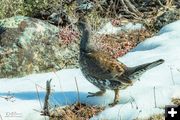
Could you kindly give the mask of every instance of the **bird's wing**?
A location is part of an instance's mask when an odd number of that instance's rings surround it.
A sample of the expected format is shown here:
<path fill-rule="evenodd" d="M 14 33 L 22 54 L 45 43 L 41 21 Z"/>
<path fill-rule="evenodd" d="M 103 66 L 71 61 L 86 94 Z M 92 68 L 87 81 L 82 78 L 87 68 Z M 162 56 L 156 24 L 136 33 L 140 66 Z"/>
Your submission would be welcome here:
<path fill-rule="evenodd" d="M 89 62 L 90 60 L 91 67 L 88 68 L 90 68 L 90 72 L 91 76 L 93 76 L 102 80 L 106 80 L 106 79 L 110 80 L 117 81 L 121 82 L 125 84 L 129 84 L 130 81 L 127 79 L 129 78 L 121 77 L 124 73 L 127 67 L 122 63 L 118 61 L 115 59 L 114 59 L 108 55 L 101 52 L 94 52 L 92 53 L 88 53 L 87 55 Z"/>

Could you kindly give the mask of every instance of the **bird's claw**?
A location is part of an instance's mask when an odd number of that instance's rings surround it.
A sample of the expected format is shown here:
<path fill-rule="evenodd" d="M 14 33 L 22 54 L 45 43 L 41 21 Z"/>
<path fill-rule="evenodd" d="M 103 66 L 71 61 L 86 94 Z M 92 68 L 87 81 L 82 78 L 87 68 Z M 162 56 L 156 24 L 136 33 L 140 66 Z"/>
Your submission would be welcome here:
<path fill-rule="evenodd" d="M 97 96 L 95 94 L 97 93 L 88 92 L 89 96 L 88 94 L 87 99 L 88 97 L 92 97 Z"/>
<path fill-rule="evenodd" d="M 105 93 L 105 92 L 106 91 L 99 91 L 95 93 L 89 92 L 87 93 L 90 94 L 86 97 L 88 97 L 101 96 Z"/>
<path fill-rule="evenodd" d="M 96 93 L 88 92 L 88 94 L 94 94 Z"/>
<path fill-rule="evenodd" d="M 114 102 L 109 104 L 110 107 L 112 107 L 119 103 L 119 101 L 114 101 Z"/>

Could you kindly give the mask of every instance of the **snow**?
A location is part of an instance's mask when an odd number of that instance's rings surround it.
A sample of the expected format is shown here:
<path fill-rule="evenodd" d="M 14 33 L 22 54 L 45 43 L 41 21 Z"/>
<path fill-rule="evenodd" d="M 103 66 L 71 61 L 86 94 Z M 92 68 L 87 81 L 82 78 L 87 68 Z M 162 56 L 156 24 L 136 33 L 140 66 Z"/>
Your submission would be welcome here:
<path fill-rule="evenodd" d="M 103 28 L 98 31 L 98 34 L 116 34 L 121 32 L 122 31 L 135 30 L 144 28 L 142 24 L 138 23 L 128 23 L 123 26 L 121 26 L 117 27 L 112 25 L 111 22 L 108 22 Z"/>
<path fill-rule="evenodd" d="M 171 105 L 171 98 L 180 98 L 180 72 L 176 69 L 180 69 L 180 57 L 176 54 L 180 53 L 180 26 L 180 20 L 163 27 L 160 31 L 156 36 L 152 37 L 141 43 L 135 48 L 130 52 L 124 56 L 118 59 L 124 63 L 129 66 L 135 66 L 144 63 L 154 61 L 162 58 L 166 62 L 150 70 L 143 74 L 139 81 L 138 81 L 132 86 L 120 91 L 121 100 L 119 104 L 113 107 L 108 107 L 108 104 L 113 101 L 114 95 L 113 91 L 107 91 L 104 96 L 100 97 L 87 98 L 87 92 L 95 92 L 99 90 L 93 85 L 86 80 L 79 69 L 64 69 L 60 71 L 47 73 L 29 75 L 21 78 L 11 78 L 13 79 L 4 78 L 0 79 L 0 117 L 4 120 L 30 120 L 34 119 L 39 120 L 45 120 L 44 116 L 41 116 L 39 111 L 43 110 L 42 109 L 45 92 L 46 81 L 52 79 L 51 85 L 52 87 L 51 106 L 60 105 L 58 106 L 63 106 L 71 104 L 78 100 L 78 96 L 77 87 L 75 83 L 75 79 L 77 80 L 79 91 L 80 97 L 80 101 L 92 105 L 105 105 L 107 106 L 105 110 L 97 115 L 91 118 L 91 120 L 106 119 L 111 119 L 115 120 L 124 119 L 129 120 L 137 118 L 146 119 L 152 115 L 162 113 L 164 113 L 164 109 L 165 105 Z M 7 100 L 1 97 L 6 97 L 15 96 L 12 98 Z"/>

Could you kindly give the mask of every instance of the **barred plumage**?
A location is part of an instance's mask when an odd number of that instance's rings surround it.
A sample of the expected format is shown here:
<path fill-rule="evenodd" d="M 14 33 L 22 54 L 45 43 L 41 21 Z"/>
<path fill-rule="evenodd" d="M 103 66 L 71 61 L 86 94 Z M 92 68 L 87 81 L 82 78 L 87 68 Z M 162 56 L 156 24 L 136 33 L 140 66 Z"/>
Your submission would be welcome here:
<path fill-rule="evenodd" d="M 103 95 L 106 91 L 106 89 L 109 89 L 114 90 L 115 94 L 114 102 L 109 105 L 114 105 L 118 103 L 119 101 L 119 90 L 127 88 L 127 87 L 132 85 L 135 81 L 139 79 L 141 75 L 149 69 L 150 69 L 159 65 L 163 63 L 164 62 L 163 58 L 156 61 L 133 67 L 128 67 L 124 64 L 111 57 L 110 55 L 106 54 L 102 51 L 96 51 L 92 49 L 89 45 L 90 35 L 90 29 L 86 23 L 84 18 L 80 18 L 78 22 L 77 21 L 78 28 L 82 31 L 82 35 L 80 45 L 80 56 L 79 61 L 81 70 L 83 74 L 86 78 L 89 81 L 100 89 L 100 91 L 95 93 L 89 93 L 88 97 L 99 96 Z"/>

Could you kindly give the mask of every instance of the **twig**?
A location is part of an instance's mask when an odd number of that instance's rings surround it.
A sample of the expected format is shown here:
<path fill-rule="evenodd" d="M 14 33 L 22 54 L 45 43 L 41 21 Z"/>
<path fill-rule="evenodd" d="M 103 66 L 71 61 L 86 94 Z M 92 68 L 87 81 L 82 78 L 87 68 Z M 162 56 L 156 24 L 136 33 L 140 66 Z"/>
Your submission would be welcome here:
<path fill-rule="evenodd" d="M 160 6 L 165 7 L 160 0 L 157 0 Z"/>
<path fill-rule="evenodd" d="M 156 97 L 156 90 L 155 92 L 156 89 L 154 85 L 153 89 L 154 97 L 154 102 L 155 108 L 157 108 Z"/>
<path fill-rule="evenodd" d="M 173 75 L 172 68 L 170 67 L 171 78 L 172 80 L 173 85 L 175 85 L 175 83 Z"/>
<path fill-rule="evenodd" d="M 139 16 L 137 15 L 140 15 L 140 12 L 136 9 L 134 5 L 133 6 L 129 0 L 120 0 L 121 5 L 122 4 L 125 9 L 123 10 L 128 13 L 129 13 L 134 16 L 135 19 L 139 19 Z M 129 9 L 130 9 L 130 10 L 129 11 Z"/>
<path fill-rule="evenodd" d="M 43 111 L 36 109 L 32 109 L 36 112 L 41 113 Z"/>
<path fill-rule="evenodd" d="M 35 84 L 36 91 L 39 102 L 41 108 L 42 110 L 42 105 L 40 99 L 39 92 L 37 86 L 39 85 Z"/>
<path fill-rule="evenodd" d="M 132 101 L 130 101 L 132 109 L 133 109 L 133 105 Z"/>
<path fill-rule="evenodd" d="M 131 2 L 134 6 L 138 6 L 138 5 L 134 0 L 130 0 Z"/>
<path fill-rule="evenodd" d="M 128 8 L 124 1 L 125 0 L 120 0 L 121 5 L 122 4 L 125 9 L 121 9 L 124 10 L 126 12 L 131 13 Z M 134 13 L 133 12 L 133 14 L 134 14 Z"/>
<path fill-rule="evenodd" d="M 41 86 L 37 84 L 34 84 L 39 88 L 40 88 L 44 90 L 46 90 L 46 88 Z"/>
<path fill-rule="evenodd" d="M 42 114 L 42 111 L 35 109 L 33 109 L 34 111 Z M 46 120 L 46 117 L 44 115 L 44 119 Z"/>
<path fill-rule="evenodd" d="M 138 120 L 138 118 L 140 114 L 142 111 L 143 110 L 139 110 L 139 114 L 137 116 L 135 120 Z"/>
<path fill-rule="evenodd" d="M 172 0 L 166 0 L 166 5 L 163 5 L 161 1 L 159 0 L 156 1 L 160 4 L 158 5 L 162 6 L 164 8 L 170 8 L 172 5 Z"/>
<path fill-rule="evenodd" d="M 132 100 L 132 102 L 133 100 L 136 106 L 136 109 L 138 109 L 138 106 L 135 100 L 132 96 L 130 96 Z M 132 103 L 132 105 L 133 105 L 133 104 Z"/>
<path fill-rule="evenodd" d="M 136 8 L 129 0 L 125 0 L 125 2 L 129 9 L 131 11 L 137 15 L 140 15 L 140 13 Z"/>
<path fill-rule="evenodd" d="M 61 83 L 61 82 L 58 75 L 57 74 L 55 70 L 53 71 L 56 76 L 57 77 L 59 82 L 59 86 L 62 91 L 64 97 L 66 101 L 66 104 L 68 104 L 68 99 L 64 93 L 63 90 Z"/>
<path fill-rule="evenodd" d="M 123 106 L 122 105 L 118 111 L 118 115 L 119 119 L 117 120 L 122 120 L 122 118 L 120 117 L 122 117 L 120 113 L 120 112 L 122 108 L 125 104 Z"/>
<path fill-rule="evenodd" d="M 128 100 L 131 103 L 132 110 L 134 108 L 133 101 L 135 102 L 134 98 L 132 96 L 130 96 L 132 98 Z M 132 99 L 132 100 L 131 100 Z"/>
<path fill-rule="evenodd" d="M 120 120 L 121 120 L 121 116 L 120 112 L 121 108 L 118 113 L 119 119 Z"/>
<path fill-rule="evenodd" d="M 116 11 L 116 7 L 120 5 L 119 4 L 118 0 L 115 0 L 115 4 L 114 2 L 113 6 L 114 7 L 113 11 L 116 17 L 118 18 L 119 16 Z M 117 4 L 116 5 L 116 3 L 117 3 Z"/>
<path fill-rule="evenodd" d="M 61 104 L 60 100 L 55 97 L 54 98 L 54 93 L 52 92 L 50 96 L 51 96 L 52 100 L 51 98 L 51 103 L 58 103 L 54 106 L 58 106 L 59 105 L 60 107 L 60 102 Z M 51 107 L 55 105 L 51 105 L 49 103 L 50 108 Z"/>
<path fill-rule="evenodd" d="M 50 80 L 46 82 L 46 94 L 45 98 L 44 102 L 45 100 L 43 110 L 43 115 L 49 116 L 50 115 L 49 110 L 49 96 L 51 92 L 51 88 L 50 84 L 52 80 L 51 78 Z"/>
<path fill-rule="evenodd" d="M 137 44 L 141 43 L 140 42 L 140 30 L 142 30 L 142 27 L 139 31 L 138 29 L 137 41 Z"/>
<path fill-rule="evenodd" d="M 166 6 L 170 7 L 171 5 L 172 7 L 172 1 L 174 0 L 166 0 Z"/>
<path fill-rule="evenodd" d="M 2 116 L 1 115 L 0 113 L 0 119 L 3 120 Z"/>
<path fill-rule="evenodd" d="M 78 96 L 78 103 L 80 103 L 80 97 L 78 85 L 76 77 L 75 76 L 75 81 L 77 90 Z"/>

